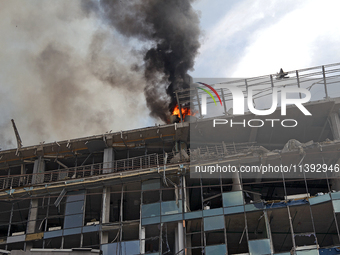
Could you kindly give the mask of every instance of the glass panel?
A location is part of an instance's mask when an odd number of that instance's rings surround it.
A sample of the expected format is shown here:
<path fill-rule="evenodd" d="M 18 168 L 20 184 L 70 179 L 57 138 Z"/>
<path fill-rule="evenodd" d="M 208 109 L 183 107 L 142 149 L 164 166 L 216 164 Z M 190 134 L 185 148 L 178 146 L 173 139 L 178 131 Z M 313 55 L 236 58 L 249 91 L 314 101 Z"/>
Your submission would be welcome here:
<path fill-rule="evenodd" d="M 224 193 L 222 194 L 223 198 L 223 207 L 227 207 L 234 206 L 243 205 L 243 196 L 242 191 L 232 191 L 234 192 L 230 192 Z"/>
<path fill-rule="evenodd" d="M 224 227 L 224 216 L 221 215 L 221 216 L 210 217 L 204 218 L 204 230 L 206 231 L 219 229 L 223 229 Z"/>
<path fill-rule="evenodd" d="M 54 231 L 44 232 L 44 239 L 52 238 L 62 236 L 62 231 L 64 230 L 58 230 Z"/>
<path fill-rule="evenodd" d="M 207 255 L 208 255 L 212 254 L 210 255 L 222 254 L 226 254 L 226 245 L 222 244 L 224 245 L 220 245 L 208 246 L 205 248 L 206 252 Z"/>
<path fill-rule="evenodd" d="M 83 214 L 79 214 L 75 215 L 65 216 L 64 223 L 64 229 L 68 228 L 81 227 L 83 224 Z"/>
<path fill-rule="evenodd" d="M 190 219 L 201 218 L 202 216 L 202 211 L 196 211 L 194 212 L 189 212 L 184 214 L 184 218 L 187 220 Z"/>
<path fill-rule="evenodd" d="M 77 191 L 69 192 L 66 194 L 67 198 L 66 201 L 67 203 L 77 201 L 86 199 L 85 198 L 85 191 L 83 190 L 81 191 Z"/>
<path fill-rule="evenodd" d="M 132 241 L 124 242 L 122 247 L 123 249 L 123 253 L 121 254 L 129 255 L 140 254 L 140 247 L 139 240 L 135 240 L 137 241 Z"/>
<path fill-rule="evenodd" d="M 333 200 L 332 203 L 333 201 L 333 205 L 335 213 L 339 213 L 340 211 L 340 200 Z"/>
<path fill-rule="evenodd" d="M 244 209 L 243 204 L 242 206 L 238 206 L 232 207 L 224 208 L 224 214 L 228 215 L 229 214 L 235 214 L 244 212 Z"/>
<path fill-rule="evenodd" d="M 83 227 L 83 233 L 85 233 L 99 231 L 99 226 L 101 225 L 94 225 L 90 226 L 87 226 Z"/>
<path fill-rule="evenodd" d="M 157 217 L 145 218 L 142 219 L 142 225 L 148 225 L 153 224 L 160 223 L 160 216 Z"/>
<path fill-rule="evenodd" d="M 271 254 L 270 241 L 269 239 L 261 239 L 259 240 L 254 240 L 248 241 L 249 246 L 249 250 L 250 254 L 255 255 L 264 255 Z"/>
<path fill-rule="evenodd" d="M 142 190 L 149 190 L 160 189 L 160 180 L 158 179 L 154 179 L 156 180 L 149 180 L 142 182 Z"/>
<path fill-rule="evenodd" d="M 205 210 L 204 209 L 203 214 L 204 218 L 206 216 L 212 216 L 219 215 L 223 214 L 223 208 L 215 208 L 217 209 L 213 209 Z"/>
<path fill-rule="evenodd" d="M 161 220 L 162 222 L 166 222 L 177 221 L 182 220 L 182 214 L 176 214 L 172 215 L 162 216 Z"/>
<path fill-rule="evenodd" d="M 142 218 L 158 216 L 160 215 L 160 203 L 154 203 L 152 204 L 143 204 L 142 207 Z"/>
<path fill-rule="evenodd" d="M 179 200 L 178 205 L 177 207 L 176 201 L 169 201 L 163 202 L 161 203 L 162 215 L 174 214 L 181 213 L 182 211 L 182 200 Z"/>
<path fill-rule="evenodd" d="M 76 201 L 78 202 L 66 203 L 65 215 L 75 214 L 79 214 L 81 213 L 82 215 L 83 211 L 84 201 Z"/>
<path fill-rule="evenodd" d="M 101 254 L 106 255 L 115 255 L 119 254 L 120 250 L 120 246 L 117 247 L 117 243 L 111 243 L 109 244 L 105 244 L 101 246 L 102 251 L 103 253 Z"/>
<path fill-rule="evenodd" d="M 331 193 L 332 200 L 333 199 L 340 199 L 340 192 L 333 192 L 335 193 Z"/>
<path fill-rule="evenodd" d="M 70 229 L 66 229 L 64 230 L 63 235 L 67 236 L 66 235 L 80 234 L 81 232 L 81 228 L 74 228 Z"/>
<path fill-rule="evenodd" d="M 299 255 L 319 255 L 319 253 L 317 249 L 312 249 L 314 250 L 305 250 L 297 251 L 296 254 Z"/>
<path fill-rule="evenodd" d="M 19 235 L 17 236 L 13 236 L 7 237 L 7 243 L 21 242 L 25 241 L 26 235 Z"/>
<path fill-rule="evenodd" d="M 312 205 L 322 203 L 330 200 L 330 196 L 329 194 L 325 194 L 325 195 L 318 196 L 311 198 L 309 198 L 309 202 L 311 206 Z"/>
<path fill-rule="evenodd" d="M 247 204 L 245 205 L 245 209 L 246 211 L 250 211 L 263 210 L 264 208 L 264 207 L 263 203 L 255 203 L 251 204 Z"/>

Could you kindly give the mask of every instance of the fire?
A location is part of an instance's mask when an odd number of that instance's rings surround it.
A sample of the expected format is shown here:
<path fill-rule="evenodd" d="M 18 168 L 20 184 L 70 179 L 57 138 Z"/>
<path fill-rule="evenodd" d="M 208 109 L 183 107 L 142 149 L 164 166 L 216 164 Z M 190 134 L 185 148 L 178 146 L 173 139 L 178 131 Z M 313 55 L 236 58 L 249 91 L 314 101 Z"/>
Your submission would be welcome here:
<path fill-rule="evenodd" d="M 188 107 L 181 107 L 181 110 L 183 119 L 186 118 L 184 117 L 188 115 L 192 116 L 195 116 L 196 114 L 196 112 L 192 112 L 190 108 Z M 179 107 L 180 106 L 176 105 L 172 113 L 172 115 L 177 115 L 180 119 L 180 112 Z"/>

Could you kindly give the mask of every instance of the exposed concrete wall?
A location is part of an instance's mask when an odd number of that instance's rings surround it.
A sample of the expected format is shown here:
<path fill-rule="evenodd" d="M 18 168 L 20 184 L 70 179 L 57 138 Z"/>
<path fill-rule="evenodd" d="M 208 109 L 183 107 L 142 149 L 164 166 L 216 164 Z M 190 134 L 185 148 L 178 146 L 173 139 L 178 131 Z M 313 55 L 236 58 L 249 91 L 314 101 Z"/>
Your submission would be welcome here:
<path fill-rule="evenodd" d="M 340 121 L 339 114 L 336 112 L 330 114 L 330 118 L 332 127 L 332 131 L 334 140 L 340 140 Z"/>
<path fill-rule="evenodd" d="M 113 169 L 115 157 L 115 153 L 113 147 L 104 149 L 103 163 L 103 173 L 109 173 L 113 172 Z"/>
<path fill-rule="evenodd" d="M 181 221 L 179 222 L 178 223 L 178 228 L 177 226 L 178 234 L 178 249 L 179 253 L 177 254 L 184 255 L 184 250 L 183 252 L 184 246 L 184 235 L 183 222 Z"/>
<path fill-rule="evenodd" d="M 339 114 L 336 112 L 330 114 L 331 125 L 332 127 L 333 139 L 336 140 L 340 140 L 340 121 Z M 332 189 L 338 191 L 340 190 L 340 179 L 331 179 Z M 335 176 L 333 177 L 340 177 L 339 173 L 334 173 Z M 337 163 L 338 165 L 340 162 L 340 158 Z"/>
<path fill-rule="evenodd" d="M 36 160 L 34 161 L 33 174 L 37 174 L 35 175 L 33 175 L 32 181 L 32 185 L 33 184 L 43 183 L 44 177 L 45 176 L 41 173 L 44 173 L 45 169 L 45 163 L 42 157 L 41 156 Z"/>
<path fill-rule="evenodd" d="M 140 252 L 141 254 L 145 254 L 145 240 L 142 239 L 145 239 L 145 227 L 140 227 L 140 232 L 139 237 L 141 241 L 140 242 Z"/>
<path fill-rule="evenodd" d="M 31 201 L 30 208 L 26 230 L 26 234 L 30 234 L 35 233 L 36 226 L 37 222 L 36 222 L 38 214 L 38 199 L 32 199 Z M 34 162 L 33 173 L 35 174 L 32 179 L 32 184 L 42 183 L 45 176 L 41 173 L 44 173 L 45 169 L 45 163 L 42 157 L 40 157 Z M 33 243 L 31 242 L 27 242 L 26 245 L 26 250 L 28 250 L 33 247 Z"/>
<path fill-rule="evenodd" d="M 31 202 L 30 209 L 27 226 L 26 230 L 26 234 L 30 234 L 35 233 L 36 226 L 37 222 L 36 222 L 38 214 L 38 199 L 32 199 Z M 27 242 L 26 245 L 26 250 L 33 248 L 33 242 Z"/>
<path fill-rule="evenodd" d="M 38 212 L 38 199 L 32 199 L 31 202 L 30 209 L 27 226 L 26 234 L 28 234 L 35 233 L 36 223 Z"/>
<path fill-rule="evenodd" d="M 110 219 L 110 191 L 111 191 L 110 187 L 105 187 L 103 188 L 102 205 L 102 223 L 109 223 Z M 108 242 L 108 232 L 101 232 L 101 244 L 109 243 Z"/>

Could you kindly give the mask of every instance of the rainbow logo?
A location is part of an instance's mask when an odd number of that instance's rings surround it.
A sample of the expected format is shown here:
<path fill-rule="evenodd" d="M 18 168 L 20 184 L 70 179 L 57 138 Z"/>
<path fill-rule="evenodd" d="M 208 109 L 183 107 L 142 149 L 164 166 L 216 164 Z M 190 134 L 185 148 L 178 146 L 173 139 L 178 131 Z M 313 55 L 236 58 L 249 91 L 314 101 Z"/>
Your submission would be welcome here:
<path fill-rule="evenodd" d="M 207 84 L 200 82 L 196 82 L 198 83 L 205 86 L 210 89 L 210 90 L 214 92 L 214 93 L 217 97 L 218 98 L 221 105 L 222 107 L 222 102 L 220 97 L 215 89 L 211 86 Z M 197 88 L 202 90 L 206 92 L 213 100 L 215 104 L 216 105 L 217 105 L 216 101 L 212 93 L 206 89 L 199 87 L 197 87 Z"/>

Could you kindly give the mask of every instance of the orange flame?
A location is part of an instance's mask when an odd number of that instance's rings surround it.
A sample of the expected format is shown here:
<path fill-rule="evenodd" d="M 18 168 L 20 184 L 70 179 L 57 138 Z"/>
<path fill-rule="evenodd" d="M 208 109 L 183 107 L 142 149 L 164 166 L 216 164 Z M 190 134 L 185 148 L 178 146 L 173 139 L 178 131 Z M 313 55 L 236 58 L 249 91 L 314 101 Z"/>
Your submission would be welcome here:
<path fill-rule="evenodd" d="M 188 107 L 181 107 L 181 110 L 183 119 L 186 118 L 184 117 L 188 115 L 192 116 L 195 116 L 196 114 L 196 112 L 192 112 L 190 108 Z M 177 115 L 180 119 L 180 112 L 179 107 L 180 106 L 176 105 L 172 113 L 172 115 Z"/>

